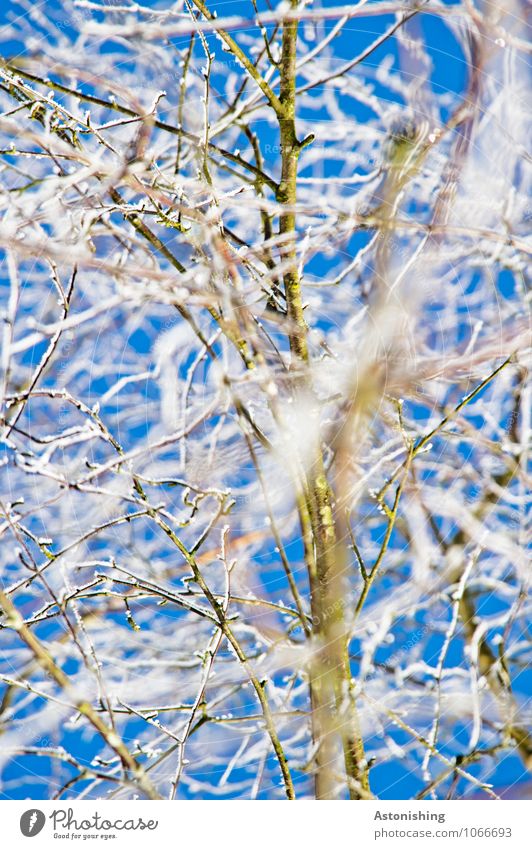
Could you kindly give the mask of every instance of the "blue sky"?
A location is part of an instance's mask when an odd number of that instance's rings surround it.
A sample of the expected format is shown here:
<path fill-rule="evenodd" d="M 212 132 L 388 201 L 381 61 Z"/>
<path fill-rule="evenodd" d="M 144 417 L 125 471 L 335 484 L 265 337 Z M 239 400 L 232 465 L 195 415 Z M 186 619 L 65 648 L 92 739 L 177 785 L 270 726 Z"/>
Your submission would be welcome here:
<path fill-rule="evenodd" d="M 467 83 L 465 62 L 458 42 L 439 16 L 424 14 L 416 22 L 425 36 L 433 63 L 432 88 L 456 94 L 462 94 Z M 390 762 L 381 765 L 377 764 L 372 771 L 372 789 L 380 797 L 390 799 L 410 798 L 421 788 L 420 780 L 409 771 L 408 763 Z M 348 59 L 358 53 L 393 21 L 392 17 L 355 19 L 345 28 L 336 42 L 336 52 L 339 58 Z M 40 781 L 32 785 L 31 780 L 17 790 L 17 780 L 23 773 L 27 778 L 33 771 L 38 777 L 50 764 L 43 758 L 26 758 L 13 764 L 6 774 L 7 798 L 22 798 L 35 794 L 38 798 Z M 509 754 L 501 759 L 491 779 L 495 785 L 507 785 L 522 778 L 522 767 L 518 758 Z M 93 751 L 91 743 L 85 735 L 77 730 L 65 730 L 65 744 L 81 758 L 90 761 Z M 212 4 L 221 16 L 249 10 L 249 2 L 234 2 Z M 397 63 L 398 57 L 395 41 L 384 44 L 371 58 L 371 63 L 378 64 L 384 55 L 393 54 Z M 500 281 L 501 297 L 511 293 L 511 279 L 501 274 Z M 22 52 L 22 47 L 5 41 L 1 48 L 7 56 Z M 275 563 L 270 559 L 265 565 L 270 586 L 276 581 Z M 145 344 L 140 333 L 138 337 L 130 336 L 130 344 L 141 353 L 145 353 Z M 15 13 L 4 5 L 0 11 L 0 26 Z M 530 686 L 530 677 L 523 674 L 517 685 L 524 693 Z M 354 111 L 348 116 L 363 121 L 368 117 L 361 105 L 360 112 Z M 486 601 L 485 613 L 494 612 L 496 601 Z M 43 5 L 51 13 L 56 7 L 52 0 Z M 133 738 L 137 729 L 131 723 L 130 733 Z M 429 646 L 427 650 L 437 652 L 437 646 Z M 95 383 L 93 388 L 96 395 L 100 387 Z M 424 418 L 424 411 L 420 407 L 419 418 Z M 144 5 L 160 5 L 147 0 Z M 278 576 L 280 581 L 283 573 L 278 569 Z M 41 738 L 39 743 L 46 746 L 46 741 Z M 329 0 L 323 5 L 334 6 Z M 405 631 L 405 639 L 409 634 L 408 626 Z M 320 273 L 319 264 L 314 273 Z M 380 88 L 376 82 L 376 94 Z M 401 742 L 399 732 L 396 741 Z M 454 650 L 461 648 L 457 643 Z M 140 436 L 140 430 L 133 435 Z M 472 765 L 471 772 L 476 773 Z"/>

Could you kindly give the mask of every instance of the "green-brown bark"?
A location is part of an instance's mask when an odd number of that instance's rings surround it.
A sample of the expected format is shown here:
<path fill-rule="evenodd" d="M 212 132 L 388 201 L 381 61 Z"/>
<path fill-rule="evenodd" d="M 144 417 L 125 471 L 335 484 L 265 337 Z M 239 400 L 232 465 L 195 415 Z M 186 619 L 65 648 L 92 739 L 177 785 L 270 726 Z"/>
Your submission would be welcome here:
<path fill-rule="evenodd" d="M 337 538 L 332 504 L 333 496 L 325 468 L 321 447 L 318 443 L 314 462 L 306 472 L 305 493 L 298 503 L 303 536 L 308 536 L 309 525 L 313 547 L 305 546 L 311 593 L 311 611 L 314 625 L 312 637 L 313 657 L 309 669 L 312 710 L 312 732 L 316 747 L 315 762 L 315 792 L 318 799 L 338 798 L 341 781 L 336 769 L 338 749 L 342 746 L 350 798 L 356 799 L 367 794 L 369 789 L 362 742 L 352 688 L 344 614 L 342 573 L 344 566 L 343 545 Z M 283 25 L 282 49 L 280 67 L 280 100 L 283 110 L 278 116 L 281 147 L 281 178 L 276 198 L 283 208 L 280 215 L 279 233 L 283 239 L 281 256 L 284 268 L 283 279 L 290 327 L 290 345 L 296 392 L 310 392 L 308 339 L 297 263 L 296 228 L 297 174 L 300 151 L 309 140 L 299 141 L 296 132 L 296 59 L 298 24 L 296 20 L 286 20 Z"/>

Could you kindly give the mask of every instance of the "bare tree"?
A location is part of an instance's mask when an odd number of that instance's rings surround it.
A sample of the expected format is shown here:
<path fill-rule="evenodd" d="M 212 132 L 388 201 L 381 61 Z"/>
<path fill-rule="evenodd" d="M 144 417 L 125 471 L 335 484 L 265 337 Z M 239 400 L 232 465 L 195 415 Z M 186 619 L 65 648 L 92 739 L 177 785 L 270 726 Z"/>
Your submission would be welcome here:
<path fill-rule="evenodd" d="M 60 798 L 186 797 L 364 799 L 392 793 L 399 773 L 412 798 L 451 798 L 473 792 L 495 796 L 489 779 L 500 760 L 512 753 L 532 769 L 532 741 L 522 673 L 530 656 L 526 521 L 529 489 L 530 385 L 527 381 L 530 340 L 527 286 L 530 167 L 525 9 L 520 0 L 351 4 L 336 7 L 295 0 L 222 6 L 221 14 L 202 0 L 154 3 L 66 0 L 38 6 L 18 0 L 4 29 L 0 74 L 2 311 L 1 699 L 3 794 Z M 467 69 L 463 86 L 436 84 L 434 66 L 442 33 Z M 350 33 L 364 22 L 367 46 L 355 54 Z"/>

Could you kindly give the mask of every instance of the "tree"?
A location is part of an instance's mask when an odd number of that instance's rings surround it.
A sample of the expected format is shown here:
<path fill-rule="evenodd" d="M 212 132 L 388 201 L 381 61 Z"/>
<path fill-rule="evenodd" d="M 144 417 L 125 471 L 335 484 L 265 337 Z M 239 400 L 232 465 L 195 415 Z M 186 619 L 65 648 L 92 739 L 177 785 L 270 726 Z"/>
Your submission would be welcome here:
<path fill-rule="evenodd" d="M 0 710 L 5 794 L 55 798 L 126 797 L 334 798 L 495 796 L 489 779 L 511 754 L 526 771 L 532 764 L 523 672 L 530 651 L 525 548 L 530 410 L 527 278 L 530 160 L 526 145 L 528 103 L 524 11 L 512 0 L 480 5 L 386 2 L 341 6 L 305 2 L 206 4 L 200 0 L 152 4 L 62 0 L 12 16 L 3 32 L 1 78 L 3 303 L 2 392 L 3 459 Z M 467 71 L 456 83 L 446 77 L 454 57 Z M 440 69 L 439 43 L 449 46 L 445 69 Z"/>

